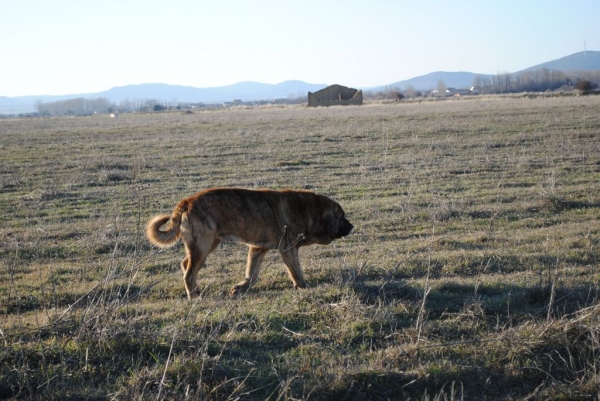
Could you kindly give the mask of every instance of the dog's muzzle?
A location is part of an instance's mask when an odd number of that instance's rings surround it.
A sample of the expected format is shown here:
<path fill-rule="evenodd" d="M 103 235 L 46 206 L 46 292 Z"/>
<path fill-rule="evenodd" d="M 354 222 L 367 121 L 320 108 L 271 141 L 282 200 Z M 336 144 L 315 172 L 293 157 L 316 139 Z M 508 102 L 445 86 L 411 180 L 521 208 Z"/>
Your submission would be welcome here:
<path fill-rule="evenodd" d="M 344 237 L 350 234 L 351 230 L 353 229 L 353 225 L 347 220 L 343 219 L 340 224 L 339 226 L 338 233 L 338 238 Z"/>

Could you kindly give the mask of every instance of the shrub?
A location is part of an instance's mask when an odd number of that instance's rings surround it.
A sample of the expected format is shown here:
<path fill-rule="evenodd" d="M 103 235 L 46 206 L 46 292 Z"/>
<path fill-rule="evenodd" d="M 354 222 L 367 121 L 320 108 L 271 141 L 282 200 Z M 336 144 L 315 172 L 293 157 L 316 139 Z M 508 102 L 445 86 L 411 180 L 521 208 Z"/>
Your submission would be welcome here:
<path fill-rule="evenodd" d="M 587 91 L 592 90 L 594 86 L 590 81 L 586 80 L 581 80 L 575 85 L 575 89 L 576 89 L 583 92 Z"/>

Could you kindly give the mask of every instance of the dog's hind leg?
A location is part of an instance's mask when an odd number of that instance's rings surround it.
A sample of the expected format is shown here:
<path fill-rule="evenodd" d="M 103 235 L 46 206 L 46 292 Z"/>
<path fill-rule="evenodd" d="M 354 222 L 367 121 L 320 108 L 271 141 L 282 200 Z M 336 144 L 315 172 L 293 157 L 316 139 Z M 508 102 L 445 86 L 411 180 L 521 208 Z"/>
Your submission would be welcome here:
<path fill-rule="evenodd" d="M 180 264 L 183 274 L 185 275 L 187 268 L 189 259 L 188 255 L 181 260 Z"/>
<path fill-rule="evenodd" d="M 204 255 L 205 252 L 202 251 L 198 252 L 198 257 L 194 257 L 194 263 L 198 263 L 198 265 L 195 269 L 189 270 L 193 267 L 190 264 L 190 256 L 191 252 L 187 250 L 187 245 L 186 248 L 187 256 L 183 258 L 180 265 L 184 275 L 184 279 L 186 291 L 190 300 L 192 296 L 199 295 L 199 290 L 197 289 L 196 280 L 198 270 L 200 269 L 206 260 L 207 256 L 220 244 L 221 240 L 217 238 L 214 241 L 211 247 L 208 252 Z M 189 288 L 193 288 L 193 291 L 191 295 L 190 294 Z M 186 275 L 190 274 L 189 279 Z M 195 262 L 197 258 L 199 262 Z"/>
<path fill-rule="evenodd" d="M 193 298 L 198 296 L 200 292 L 197 286 L 196 280 L 197 278 L 197 273 L 204 263 L 208 255 L 208 250 L 195 249 L 189 250 L 186 245 L 186 250 L 188 254 L 182 261 L 181 265 L 184 272 L 184 283 L 188 299 L 192 300 Z"/>
<path fill-rule="evenodd" d="M 184 282 L 187 295 L 190 300 L 198 296 L 200 292 L 197 286 L 197 273 L 204 264 L 208 256 L 220 243 L 220 239 L 216 238 L 211 244 L 210 247 L 206 246 L 207 242 L 196 243 L 194 247 L 190 247 L 187 243 L 185 245 L 187 256 L 182 260 L 181 265 L 184 275 Z"/>

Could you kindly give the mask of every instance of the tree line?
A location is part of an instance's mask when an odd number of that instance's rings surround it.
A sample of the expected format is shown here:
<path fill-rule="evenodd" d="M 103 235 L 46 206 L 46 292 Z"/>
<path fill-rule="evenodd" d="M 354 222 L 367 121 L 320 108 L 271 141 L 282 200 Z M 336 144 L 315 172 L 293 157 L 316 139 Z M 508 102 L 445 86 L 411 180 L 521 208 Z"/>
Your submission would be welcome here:
<path fill-rule="evenodd" d="M 49 102 L 44 102 L 39 100 L 35 103 L 35 107 L 39 115 L 85 115 L 112 113 L 116 111 L 123 112 L 132 112 L 159 111 L 164 110 L 170 107 L 169 102 L 150 99 L 125 100 L 118 103 L 112 102 L 105 98 L 87 99 L 83 97 Z"/>
<path fill-rule="evenodd" d="M 509 93 L 559 91 L 570 92 L 574 90 L 585 92 L 597 89 L 600 85 L 600 70 L 579 71 L 566 73 L 562 71 L 543 68 L 535 70 L 516 73 L 499 73 L 495 75 L 476 75 L 470 88 L 450 89 L 458 93 L 483 94 L 496 94 Z M 401 91 L 398 87 L 387 86 L 378 91 L 365 91 L 365 98 L 372 100 L 400 100 L 404 98 L 414 98 L 432 96 L 446 96 L 448 87 L 443 80 L 439 80 L 435 90 L 423 91 L 415 89 L 412 85 L 408 85 Z"/>
<path fill-rule="evenodd" d="M 516 73 L 501 73 L 491 76 L 477 75 L 474 80 L 473 86 L 478 89 L 480 93 L 485 94 L 515 93 L 522 92 L 537 92 L 552 91 L 562 89 L 566 91 L 576 89 L 585 90 L 589 90 L 597 87 L 600 82 L 600 70 L 595 70 L 571 72 L 567 73 L 557 70 L 541 69 Z"/>

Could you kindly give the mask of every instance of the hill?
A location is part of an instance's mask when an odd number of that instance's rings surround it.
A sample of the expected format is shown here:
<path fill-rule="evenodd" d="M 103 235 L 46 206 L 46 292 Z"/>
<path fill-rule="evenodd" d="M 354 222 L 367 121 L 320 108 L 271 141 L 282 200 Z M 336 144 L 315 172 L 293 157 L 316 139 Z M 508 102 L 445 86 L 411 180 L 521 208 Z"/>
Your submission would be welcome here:
<path fill-rule="evenodd" d="M 100 97 L 105 97 L 115 102 L 131 99 L 162 99 L 166 100 L 177 99 L 177 101 L 214 103 L 239 99 L 243 101 L 262 100 L 271 100 L 293 96 L 303 95 L 310 91 L 320 90 L 328 85 L 322 84 L 311 84 L 300 81 L 287 81 L 277 84 L 267 84 L 255 82 L 242 82 L 227 86 L 210 88 L 197 88 L 188 86 L 172 85 L 159 83 L 132 85 L 118 87 L 96 94 Z"/>
<path fill-rule="evenodd" d="M 571 71 L 600 70 L 600 51 L 586 51 L 584 52 L 579 52 L 562 58 L 537 65 L 527 68 L 518 72 L 530 71 L 545 68 L 550 70 Z"/>
<path fill-rule="evenodd" d="M 490 76 L 485 74 L 478 74 L 470 72 L 448 72 L 438 71 L 406 80 L 396 82 L 389 85 L 404 89 L 409 85 L 418 90 L 430 90 L 436 88 L 440 80 L 443 80 L 447 87 L 462 88 L 469 88 L 473 83 L 474 79 L 477 75 Z"/>
<path fill-rule="evenodd" d="M 396 82 L 389 85 L 404 89 L 409 85 L 418 90 L 426 90 L 435 89 L 439 81 L 443 80 L 447 87 L 463 88 L 467 88 L 471 86 L 476 76 L 489 77 L 493 76 L 489 74 L 479 74 L 468 72 L 447 72 L 439 71 L 405 80 Z M 551 70 L 558 70 L 566 72 L 575 71 L 600 70 L 600 51 L 588 51 L 584 52 L 580 52 L 555 60 L 550 61 L 540 64 L 515 72 L 515 74 L 527 71 L 531 71 L 545 68 Z M 377 89 L 383 88 L 379 86 Z"/>

